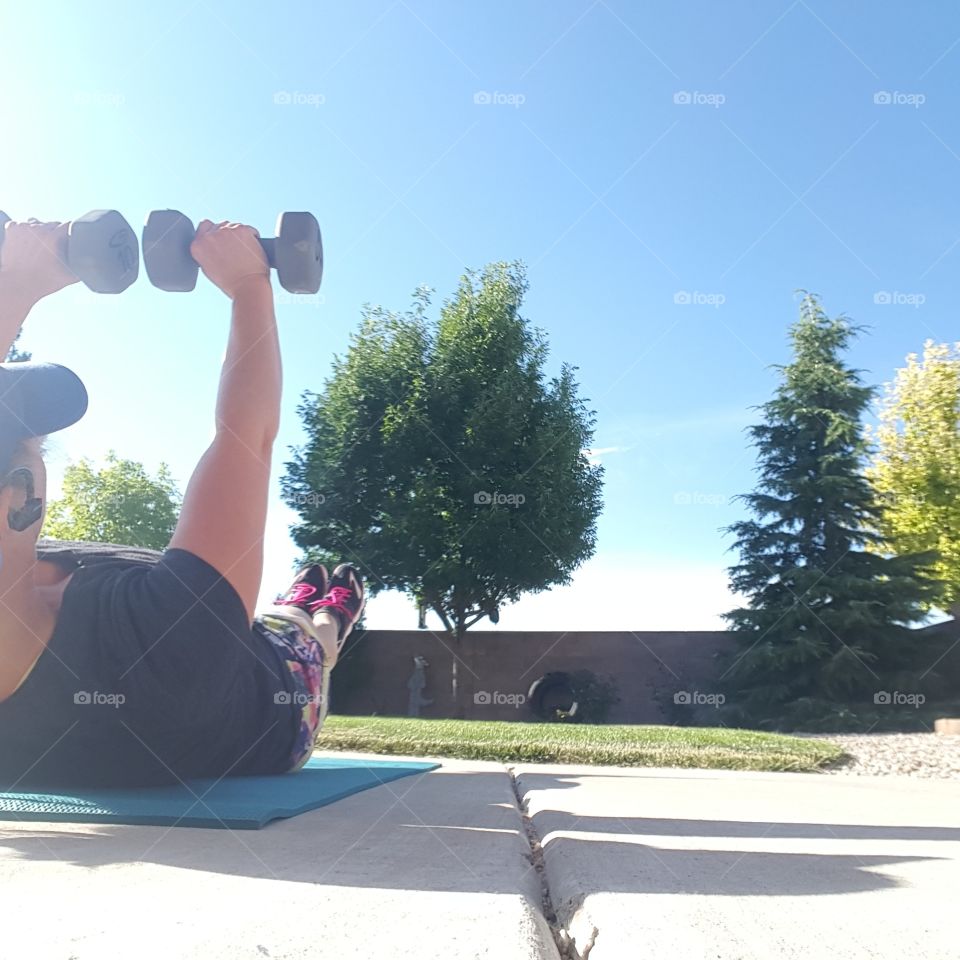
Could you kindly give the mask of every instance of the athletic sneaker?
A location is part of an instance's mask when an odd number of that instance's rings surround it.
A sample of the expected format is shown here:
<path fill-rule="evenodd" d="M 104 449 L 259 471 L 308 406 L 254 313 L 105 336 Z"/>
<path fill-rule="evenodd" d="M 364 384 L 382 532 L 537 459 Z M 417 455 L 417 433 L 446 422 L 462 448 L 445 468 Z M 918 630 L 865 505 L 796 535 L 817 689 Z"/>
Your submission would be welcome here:
<path fill-rule="evenodd" d="M 338 647 L 341 646 L 360 617 L 365 603 L 365 593 L 363 583 L 358 570 L 350 564 L 341 564 L 333 571 L 328 592 L 315 606 L 312 613 L 329 612 L 334 616 L 339 624 Z"/>
<path fill-rule="evenodd" d="M 330 585 L 330 579 L 326 568 L 320 564 L 315 564 L 304 568 L 298 573 L 287 593 L 282 596 L 278 596 L 275 602 L 275 606 L 294 606 L 304 611 L 312 617 L 328 592 Z"/>

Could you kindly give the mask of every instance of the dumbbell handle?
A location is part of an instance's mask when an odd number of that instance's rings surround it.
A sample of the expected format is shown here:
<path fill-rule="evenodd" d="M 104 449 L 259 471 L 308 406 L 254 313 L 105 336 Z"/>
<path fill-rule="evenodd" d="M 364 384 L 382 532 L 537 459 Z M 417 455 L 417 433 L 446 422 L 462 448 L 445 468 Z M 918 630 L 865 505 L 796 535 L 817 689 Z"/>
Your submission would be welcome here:
<path fill-rule="evenodd" d="M 260 237 L 259 241 L 266 255 L 270 267 L 274 269 L 277 267 L 276 258 L 276 238 L 264 238 Z"/>
<path fill-rule="evenodd" d="M 277 264 L 276 261 L 275 250 L 276 238 L 264 238 L 260 237 L 259 242 L 267 258 L 269 265 L 272 269 L 276 269 Z"/>
<path fill-rule="evenodd" d="M 276 269 L 277 265 L 276 260 L 276 238 L 267 238 L 259 237 L 259 242 L 267 258 L 269 265 L 272 269 Z"/>
<path fill-rule="evenodd" d="M 277 268 L 276 257 L 276 238 L 264 238 L 260 237 L 259 242 L 267 258 L 269 266 L 273 269 Z"/>

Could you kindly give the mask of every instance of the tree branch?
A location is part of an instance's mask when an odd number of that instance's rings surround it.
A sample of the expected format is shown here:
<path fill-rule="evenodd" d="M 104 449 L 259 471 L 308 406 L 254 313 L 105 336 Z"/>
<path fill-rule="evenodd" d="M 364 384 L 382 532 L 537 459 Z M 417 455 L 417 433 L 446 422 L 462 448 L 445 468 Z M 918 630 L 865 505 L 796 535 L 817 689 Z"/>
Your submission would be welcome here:
<path fill-rule="evenodd" d="M 441 603 L 436 603 L 432 605 L 432 609 L 437 613 L 443 624 L 446 631 L 452 634 L 454 632 L 450 621 Z"/>
<path fill-rule="evenodd" d="M 469 613 L 465 614 L 464 627 L 465 629 L 469 629 L 473 625 L 488 615 L 486 610 L 478 610 L 475 617 L 473 619 L 469 619 Z"/>

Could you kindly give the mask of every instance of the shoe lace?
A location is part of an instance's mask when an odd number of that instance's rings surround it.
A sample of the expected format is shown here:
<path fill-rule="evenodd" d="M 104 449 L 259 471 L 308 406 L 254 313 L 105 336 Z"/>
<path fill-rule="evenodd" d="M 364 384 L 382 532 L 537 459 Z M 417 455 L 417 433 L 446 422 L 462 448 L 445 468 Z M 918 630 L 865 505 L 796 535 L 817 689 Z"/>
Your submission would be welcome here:
<path fill-rule="evenodd" d="M 347 588 L 335 586 L 331 588 L 325 598 L 318 603 L 323 606 L 331 606 L 341 610 L 346 613 L 349 613 L 346 607 L 346 603 L 353 597 L 353 591 Z"/>
<path fill-rule="evenodd" d="M 294 585 L 284 597 L 280 597 L 277 602 L 281 604 L 299 604 L 305 602 L 316 593 L 316 588 L 310 584 L 302 582 Z"/>

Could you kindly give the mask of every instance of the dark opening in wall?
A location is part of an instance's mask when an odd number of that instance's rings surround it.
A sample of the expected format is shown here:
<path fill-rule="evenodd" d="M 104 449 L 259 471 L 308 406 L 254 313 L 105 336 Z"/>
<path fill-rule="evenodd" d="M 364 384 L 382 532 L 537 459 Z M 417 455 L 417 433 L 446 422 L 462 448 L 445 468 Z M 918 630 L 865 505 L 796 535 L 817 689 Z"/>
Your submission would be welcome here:
<path fill-rule="evenodd" d="M 552 720 L 560 713 L 570 716 L 575 716 L 578 707 L 573 690 L 570 675 L 564 671 L 554 671 L 546 674 L 533 682 L 528 690 L 527 701 L 532 711 L 541 719 Z"/>

